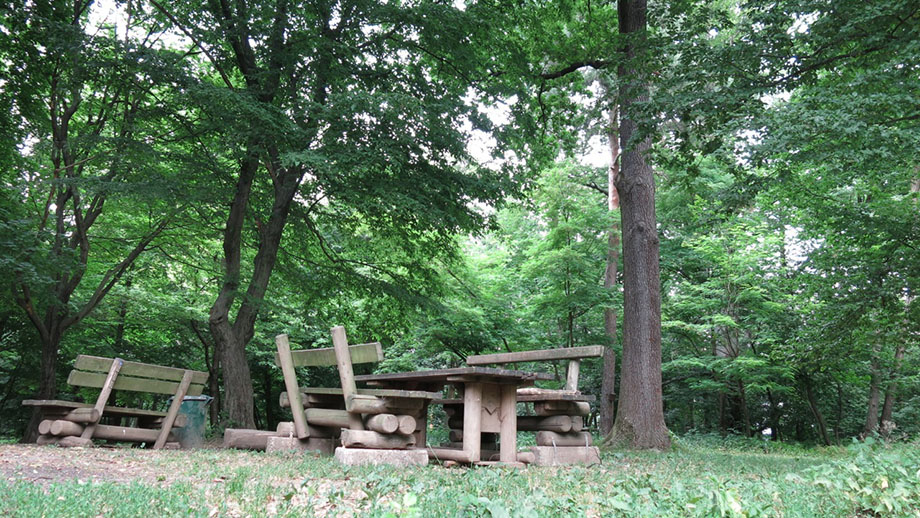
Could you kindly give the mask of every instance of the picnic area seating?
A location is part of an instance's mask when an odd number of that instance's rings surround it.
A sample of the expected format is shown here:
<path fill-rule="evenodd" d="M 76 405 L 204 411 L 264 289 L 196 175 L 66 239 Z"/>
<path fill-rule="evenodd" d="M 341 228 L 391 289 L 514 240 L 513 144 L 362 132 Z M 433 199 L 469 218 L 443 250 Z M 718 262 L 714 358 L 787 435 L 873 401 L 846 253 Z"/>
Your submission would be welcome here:
<path fill-rule="evenodd" d="M 68 384 L 75 387 L 99 388 L 100 392 L 94 404 L 57 400 L 25 400 L 22 405 L 38 407 L 43 414 L 39 426 L 38 444 L 57 444 L 63 446 L 91 446 L 94 439 L 152 444 L 155 450 L 168 445 L 178 447 L 172 428 L 185 426 L 185 417 L 179 414 L 179 408 L 185 395 L 200 396 L 209 374 L 205 372 L 127 361 L 122 359 L 79 355 L 68 378 Z M 174 399 L 166 412 L 135 408 L 106 405 L 113 390 L 172 395 Z M 122 426 L 122 421 L 133 421 L 133 426 Z"/>
<path fill-rule="evenodd" d="M 514 363 L 568 360 L 564 389 L 550 389 L 534 387 L 519 388 L 516 393 L 518 403 L 527 403 L 533 414 L 518 415 L 517 430 L 536 432 L 536 446 L 531 449 L 534 455 L 533 463 L 537 465 L 582 464 L 591 464 L 599 462 L 599 450 L 594 446 L 591 434 L 584 429 L 584 419 L 590 412 L 590 402 L 596 400 L 594 396 L 581 393 L 578 389 L 581 360 L 594 357 L 603 357 L 604 346 L 585 346 L 581 347 L 564 348 L 469 356 L 466 363 L 471 366 L 500 365 Z M 443 404 L 448 417 L 449 438 L 452 442 L 462 435 L 463 415 L 463 399 L 437 399 L 435 403 Z M 483 434 L 482 449 L 494 448 L 495 434 Z"/>
<path fill-rule="evenodd" d="M 280 395 L 281 406 L 291 408 L 293 423 L 280 423 L 277 432 L 280 437 L 267 439 L 266 449 L 271 451 L 290 448 L 318 450 L 329 453 L 333 441 L 342 445 L 335 450 L 336 458 L 347 464 L 383 463 L 392 464 L 426 464 L 428 459 L 425 447 L 425 434 L 428 404 L 440 393 L 414 390 L 368 389 L 356 387 L 353 364 L 374 363 L 384 360 L 381 343 L 348 345 L 344 327 L 338 326 L 331 329 L 333 348 L 291 350 L 287 335 L 276 336 L 276 363 L 282 370 L 287 391 Z M 297 381 L 295 368 L 300 367 L 337 365 L 341 387 L 301 387 Z"/>

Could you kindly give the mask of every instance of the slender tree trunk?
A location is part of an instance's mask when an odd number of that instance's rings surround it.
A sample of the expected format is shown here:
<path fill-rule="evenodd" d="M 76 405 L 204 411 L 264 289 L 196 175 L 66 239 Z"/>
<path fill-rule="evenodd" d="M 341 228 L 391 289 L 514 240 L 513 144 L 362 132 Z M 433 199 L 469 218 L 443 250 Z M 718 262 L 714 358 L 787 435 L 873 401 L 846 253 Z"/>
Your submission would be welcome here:
<path fill-rule="evenodd" d="M 878 415 L 880 395 L 880 381 L 881 375 L 878 354 L 879 356 L 879 348 L 877 345 L 870 360 L 870 383 L 868 404 L 866 420 L 861 436 L 863 439 L 878 432 Z"/>
<path fill-rule="evenodd" d="M 750 437 L 753 435 L 754 431 L 751 424 L 750 415 L 747 406 L 745 387 L 743 381 L 739 380 L 737 382 L 738 395 L 739 393 L 738 404 L 741 412 L 743 425 L 745 427 L 744 434 L 745 436 Z"/>
<path fill-rule="evenodd" d="M 881 417 L 880 430 L 881 434 L 886 437 L 891 433 L 894 424 L 892 418 L 893 409 L 896 399 L 898 388 L 898 378 L 900 375 L 901 366 L 905 352 L 905 347 L 903 343 L 899 343 L 895 350 L 893 378 L 889 383 L 886 388 Z"/>
<path fill-rule="evenodd" d="M 615 378 L 616 356 L 612 349 L 617 341 L 617 313 L 615 308 L 609 306 L 604 309 L 604 325 L 608 349 L 605 350 L 601 391 L 600 412 L 600 433 L 606 436 L 611 431 L 614 421 Z M 617 104 L 610 109 L 608 139 L 611 158 L 611 164 L 608 170 L 608 210 L 612 215 L 619 210 L 619 198 L 616 188 L 616 180 L 619 173 L 619 125 Z M 616 288 L 620 243 L 620 230 L 618 220 L 613 216 L 608 233 L 608 243 L 604 283 L 605 289 L 612 293 Z"/>
<path fill-rule="evenodd" d="M 818 428 L 819 437 L 825 445 L 829 446 L 831 444 L 827 430 L 826 422 L 822 413 L 819 408 L 817 399 L 814 393 L 811 377 L 807 375 L 802 375 L 803 383 L 806 399 L 810 409 L 816 421 L 816 424 Z"/>
<path fill-rule="evenodd" d="M 620 96 L 624 116 L 620 124 L 622 156 L 621 172 L 616 183 L 621 202 L 624 268 L 624 323 L 620 394 L 616 418 L 608 443 L 620 446 L 647 449 L 666 449 L 670 447 L 670 438 L 664 420 L 661 375 L 661 333 L 659 255 L 659 243 L 655 213 L 655 191 L 654 176 L 645 156 L 650 146 L 650 138 L 633 138 L 639 128 L 630 111 L 631 105 L 648 100 L 648 85 L 639 73 L 635 63 L 629 63 L 619 69 L 618 74 L 623 79 Z M 646 0 L 618 0 L 619 32 L 639 37 L 626 46 L 626 58 L 633 61 L 644 49 L 646 28 Z"/>

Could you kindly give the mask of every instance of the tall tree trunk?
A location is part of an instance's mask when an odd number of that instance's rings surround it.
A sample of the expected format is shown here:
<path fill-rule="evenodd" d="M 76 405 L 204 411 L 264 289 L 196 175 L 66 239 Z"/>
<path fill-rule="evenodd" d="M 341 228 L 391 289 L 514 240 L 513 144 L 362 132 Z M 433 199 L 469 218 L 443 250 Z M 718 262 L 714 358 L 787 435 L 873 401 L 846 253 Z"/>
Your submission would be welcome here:
<path fill-rule="evenodd" d="M 862 433 L 859 435 L 864 438 L 877 433 L 879 424 L 878 419 L 878 415 L 880 395 L 880 381 L 881 375 L 879 361 L 879 346 L 876 345 L 870 361 L 870 385 L 866 421 Z"/>
<path fill-rule="evenodd" d="M 616 356 L 612 349 L 617 341 L 617 313 L 615 308 L 609 306 L 604 309 L 604 325 L 608 348 L 605 349 L 601 391 L 599 431 L 605 436 L 612 430 L 614 419 L 615 380 Z M 608 137 L 611 159 L 611 163 L 608 172 L 608 211 L 612 215 L 619 210 L 619 198 L 616 188 L 616 182 L 619 171 L 619 126 L 617 105 L 615 103 L 609 113 L 609 126 Z M 604 288 L 612 294 L 616 287 L 620 242 L 620 230 L 618 220 L 613 216 L 608 233 L 608 243 L 604 281 Z"/>
<path fill-rule="evenodd" d="M 661 338 L 659 246 L 655 213 L 655 193 L 654 176 L 645 156 L 650 146 L 650 138 L 633 138 L 639 128 L 630 111 L 631 105 L 648 100 L 648 86 L 633 61 L 644 51 L 647 9 L 645 0 L 618 0 L 619 31 L 632 37 L 626 48 L 626 58 L 630 61 L 618 70 L 621 81 L 620 99 L 623 112 L 620 128 L 620 147 L 624 150 L 620 174 L 616 183 L 621 202 L 624 268 L 624 313 L 623 352 L 619 401 L 616 418 L 608 443 L 613 445 L 646 449 L 668 449 L 671 441 L 664 420 L 661 375 Z"/>
<path fill-rule="evenodd" d="M 893 429 L 892 415 L 898 389 L 898 378 L 900 375 L 901 364 L 905 353 L 905 347 L 903 343 L 899 343 L 896 347 L 894 361 L 894 367 L 892 375 L 893 379 L 887 385 L 881 414 L 880 431 L 883 436 L 887 437 Z"/>
<path fill-rule="evenodd" d="M 807 403 L 815 419 L 818 429 L 819 437 L 825 445 L 829 446 L 831 444 L 827 430 L 826 422 L 822 413 L 819 408 L 817 399 L 814 393 L 812 381 L 810 375 L 802 375 L 802 380 Z"/>

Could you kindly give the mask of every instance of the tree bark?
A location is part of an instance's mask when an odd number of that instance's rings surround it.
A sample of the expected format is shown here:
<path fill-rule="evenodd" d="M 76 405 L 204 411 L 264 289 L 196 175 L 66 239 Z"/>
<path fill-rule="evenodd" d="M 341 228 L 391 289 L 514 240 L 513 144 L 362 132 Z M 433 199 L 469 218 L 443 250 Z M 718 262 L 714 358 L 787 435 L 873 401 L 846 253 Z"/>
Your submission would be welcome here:
<path fill-rule="evenodd" d="M 877 345 L 874 350 L 870 362 L 870 385 L 866 421 L 860 437 L 865 438 L 878 432 L 878 415 L 880 395 L 880 381 L 881 375 L 879 361 L 879 346 Z"/>
<path fill-rule="evenodd" d="M 601 434 L 606 435 L 612 430 L 614 419 L 615 378 L 616 356 L 612 349 L 617 341 L 617 311 L 609 306 L 604 309 L 604 327 L 608 343 L 604 355 L 600 408 L 599 427 Z M 615 103 L 608 114 L 610 118 L 608 136 L 611 159 L 611 164 L 608 170 L 608 210 L 612 215 L 619 210 L 619 197 L 616 187 L 616 180 L 619 173 L 619 126 L 617 105 Z M 614 217 L 608 230 L 608 243 L 604 283 L 605 289 L 612 293 L 616 287 L 620 242 L 620 230 L 618 221 Z"/>
<path fill-rule="evenodd" d="M 624 291 L 623 352 L 619 401 L 616 419 L 607 444 L 642 449 L 668 449 L 671 443 L 664 420 L 661 377 L 661 332 L 660 309 L 659 243 L 655 213 L 655 193 L 654 176 L 645 156 L 650 146 L 650 138 L 633 138 L 639 128 L 630 111 L 631 105 L 648 100 L 648 86 L 633 62 L 644 49 L 646 28 L 646 0 L 618 0 L 619 31 L 633 38 L 626 46 L 627 64 L 620 67 L 618 73 L 621 79 L 620 101 L 623 112 L 620 127 L 620 146 L 623 151 L 621 169 L 616 185 L 620 198 L 623 235 Z"/>
<path fill-rule="evenodd" d="M 831 444 L 827 430 L 826 422 L 822 413 L 819 408 L 817 399 L 814 393 L 811 377 L 807 374 L 801 376 L 807 403 L 815 419 L 818 429 L 819 437 L 822 441 L 824 445 L 828 446 Z"/>

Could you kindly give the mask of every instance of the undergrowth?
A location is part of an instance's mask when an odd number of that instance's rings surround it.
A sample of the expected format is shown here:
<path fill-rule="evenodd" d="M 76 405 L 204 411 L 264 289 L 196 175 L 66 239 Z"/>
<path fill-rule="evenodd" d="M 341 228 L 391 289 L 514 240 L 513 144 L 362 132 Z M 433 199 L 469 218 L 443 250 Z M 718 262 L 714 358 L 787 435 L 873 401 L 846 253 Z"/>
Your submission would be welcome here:
<path fill-rule="evenodd" d="M 588 467 L 506 469 L 493 467 L 448 469 L 437 466 L 407 469 L 376 467 L 345 468 L 329 458 L 299 455 L 213 450 L 165 453 L 150 465 L 164 475 L 155 477 L 156 482 L 112 482 L 70 481 L 40 485 L 20 480 L 0 480 L 0 516 L 30 517 L 35 516 L 275 516 L 478 517 L 614 516 L 635 517 L 865 517 L 891 516 L 920 517 L 920 455 L 916 444 L 885 445 L 871 440 L 844 448 L 807 448 L 744 440 L 717 440 L 712 437 L 681 437 L 673 452 L 604 452 L 601 465 Z M 144 461 L 145 452 L 132 452 L 131 462 Z"/>

